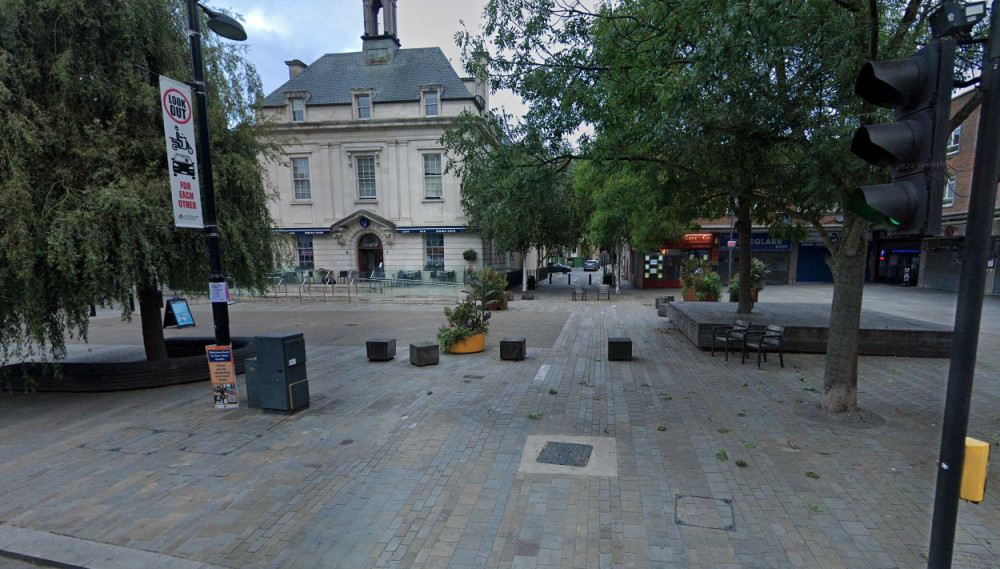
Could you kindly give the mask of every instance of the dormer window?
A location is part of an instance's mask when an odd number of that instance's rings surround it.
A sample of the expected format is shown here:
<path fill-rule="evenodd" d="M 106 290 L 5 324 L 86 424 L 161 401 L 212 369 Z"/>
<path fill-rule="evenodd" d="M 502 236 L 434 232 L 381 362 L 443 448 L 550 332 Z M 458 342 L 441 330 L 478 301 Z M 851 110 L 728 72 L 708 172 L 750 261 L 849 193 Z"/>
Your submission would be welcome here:
<path fill-rule="evenodd" d="M 371 113 L 372 109 L 371 104 L 371 98 L 370 94 L 356 94 L 357 119 L 362 120 L 367 120 L 371 118 Z"/>
<path fill-rule="evenodd" d="M 292 122 L 305 122 L 305 108 L 304 99 L 291 99 Z"/>
<path fill-rule="evenodd" d="M 425 116 L 430 117 L 435 117 L 440 115 L 440 96 L 438 90 L 429 90 L 423 92 L 424 106 Z"/>

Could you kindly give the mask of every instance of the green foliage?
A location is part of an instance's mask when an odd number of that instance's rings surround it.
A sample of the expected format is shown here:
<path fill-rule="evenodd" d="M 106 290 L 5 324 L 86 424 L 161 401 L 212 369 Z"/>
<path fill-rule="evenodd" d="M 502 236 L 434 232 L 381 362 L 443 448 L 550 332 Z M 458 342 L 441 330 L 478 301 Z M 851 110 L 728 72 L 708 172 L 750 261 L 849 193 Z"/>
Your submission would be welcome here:
<path fill-rule="evenodd" d="M 440 329 L 437 338 L 441 349 L 445 352 L 450 352 L 454 345 L 474 335 L 487 333 L 489 325 L 488 321 L 488 315 L 482 307 L 474 299 L 468 298 L 458 303 L 455 307 L 444 307 L 444 314 L 448 324 Z"/>
<path fill-rule="evenodd" d="M 751 258 L 751 278 L 750 291 L 759 291 L 764 288 L 764 279 L 769 271 L 763 261 L 757 258 Z M 729 296 L 731 302 L 738 302 L 739 298 L 739 275 L 733 275 L 728 288 Z"/>
<path fill-rule="evenodd" d="M 463 251 L 463 259 L 469 262 L 474 262 L 477 258 L 478 255 L 476 250 L 471 248 Z"/>
<path fill-rule="evenodd" d="M 710 300 L 717 300 L 721 292 L 721 277 L 712 270 L 710 261 L 692 256 L 685 260 L 682 266 L 680 278 L 683 291 L 693 290 L 699 301 Z"/>
<path fill-rule="evenodd" d="M 508 307 L 505 291 L 507 287 L 507 279 L 506 274 L 488 267 L 477 269 L 469 269 L 469 286 L 471 290 L 467 291 L 470 299 L 478 302 L 480 306 L 490 310 L 504 310 Z"/>
<path fill-rule="evenodd" d="M 463 113 L 441 139 L 450 156 L 446 170 L 461 177 L 461 204 L 469 220 L 469 230 L 492 242 L 498 251 L 523 253 L 532 248 L 549 250 L 574 247 L 580 240 L 585 217 L 582 208 L 573 191 L 570 162 L 558 157 L 569 150 L 563 145 L 552 145 L 509 123 L 511 117 L 500 115 L 485 117 Z"/>
<path fill-rule="evenodd" d="M 208 279 L 208 255 L 203 232 L 174 228 L 157 77 L 146 70 L 186 81 L 190 78 L 186 13 L 180 0 L 137 0 L 133 2 L 51 0 L 44 2 L 7 2 L 0 4 L 0 128 L 4 133 L 0 154 L 0 312 L 0 362 L 46 351 L 57 357 L 64 354 L 66 337 L 87 337 L 89 303 L 107 301 L 122 307 L 124 317 L 131 317 L 128 295 L 162 285 L 204 293 Z M 259 157 L 274 150 L 259 140 L 268 128 L 257 115 L 262 86 L 256 72 L 242 57 L 245 48 L 206 34 L 203 40 L 216 195 L 224 268 L 243 288 L 256 289 L 277 263 Z"/>
<path fill-rule="evenodd" d="M 718 300 L 722 288 L 720 275 L 715 272 L 710 272 L 695 279 L 694 285 L 694 289 L 697 299 L 701 301 L 710 300 Z"/>

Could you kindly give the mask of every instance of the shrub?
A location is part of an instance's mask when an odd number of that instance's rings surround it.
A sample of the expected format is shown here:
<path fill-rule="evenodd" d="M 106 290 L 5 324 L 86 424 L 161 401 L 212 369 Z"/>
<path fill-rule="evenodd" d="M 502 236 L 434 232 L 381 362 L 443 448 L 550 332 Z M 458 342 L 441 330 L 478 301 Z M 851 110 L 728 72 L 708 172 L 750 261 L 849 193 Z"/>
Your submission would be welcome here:
<path fill-rule="evenodd" d="M 458 303 L 455 307 L 444 307 L 444 313 L 448 324 L 440 329 L 437 338 L 442 350 L 449 353 L 455 344 L 477 334 L 487 334 L 489 314 L 470 297 Z"/>

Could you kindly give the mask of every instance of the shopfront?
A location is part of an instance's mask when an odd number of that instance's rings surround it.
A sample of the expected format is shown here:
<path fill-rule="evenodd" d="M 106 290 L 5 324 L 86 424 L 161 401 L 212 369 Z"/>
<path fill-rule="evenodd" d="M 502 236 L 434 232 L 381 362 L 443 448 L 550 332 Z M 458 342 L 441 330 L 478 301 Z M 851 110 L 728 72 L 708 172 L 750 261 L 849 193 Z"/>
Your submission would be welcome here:
<path fill-rule="evenodd" d="M 768 270 L 765 279 L 765 284 L 788 284 L 789 280 L 792 246 L 791 240 L 785 239 L 776 239 L 765 232 L 751 234 L 751 256 L 764 262 Z M 729 282 L 730 272 L 729 256 L 732 252 L 731 273 L 736 276 L 739 271 L 739 245 L 737 235 L 726 232 L 720 235 L 719 246 L 719 272 L 724 282 Z"/>
<path fill-rule="evenodd" d="M 641 280 L 639 284 L 640 288 L 677 288 L 681 287 L 680 276 L 684 260 L 692 256 L 703 259 L 717 260 L 717 256 L 712 257 L 713 235 L 708 233 L 702 234 L 685 234 L 678 240 L 664 243 L 661 249 L 647 252 L 641 260 Z"/>
<path fill-rule="evenodd" d="M 913 286 L 917 284 L 919 278 L 921 245 L 920 241 L 914 240 L 880 240 L 876 243 L 873 281 L 892 284 L 903 284 Z"/>
<path fill-rule="evenodd" d="M 803 240 L 798 243 L 797 260 L 795 274 L 795 283 L 833 283 L 833 275 L 827 260 L 832 254 L 818 233 L 811 233 Z M 840 232 L 829 232 L 830 237 L 834 243 L 839 242 Z"/>

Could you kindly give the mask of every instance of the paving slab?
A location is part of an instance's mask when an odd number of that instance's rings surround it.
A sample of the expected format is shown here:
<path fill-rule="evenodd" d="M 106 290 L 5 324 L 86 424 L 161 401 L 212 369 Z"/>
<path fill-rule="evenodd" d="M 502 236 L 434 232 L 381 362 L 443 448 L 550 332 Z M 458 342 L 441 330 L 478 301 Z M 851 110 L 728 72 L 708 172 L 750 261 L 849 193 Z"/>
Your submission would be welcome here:
<path fill-rule="evenodd" d="M 416 367 L 401 357 L 377 366 L 368 365 L 363 343 L 366 337 L 392 336 L 403 345 L 432 339 L 443 318 L 440 305 L 240 303 L 231 307 L 235 333 L 306 332 L 311 407 L 294 416 L 266 415 L 255 409 L 215 410 L 207 382 L 115 394 L 0 394 L 0 528 L 38 532 L 20 546 L 39 559 L 67 547 L 50 541 L 63 537 L 99 547 L 102 566 L 133 566 L 136 555 L 153 554 L 202 566 L 291 568 L 500 567 L 822 567 L 850 569 L 925 566 L 947 359 L 868 356 L 859 359 L 859 400 L 865 416 L 834 421 L 819 411 L 825 355 L 791 354 L 784 369 L 713 359 L 689 342 L 671 319 L 657 315 L 654 298 L 665 292 L 626 290 L 608 300 L 571 301 L 572 286 L 540 283 L 532 300 L 514 300 L 509 311 L 496 312 L 483 354 L 443 355 L 438 366 Z M 969 435 L 1000 443 L 1000 301 L 986 299 L 970 416 Z M 992 465 L 986 502 L 960 505 L 955 567 L 987 567 L 1000 557 L 1000 509 L 989 488 L 1000 488 L 1000 469 Z M 570 472 L 525 472 L 520 466 L 528 445 L 539 438 L 568 442 L 613 440 L 615 470 L 593 475 Z M 865 289 L 865 307 L 940 324 L 954 318 L 954 294 L 874 286 Z M 90 340 L 102 346 L 139 345 L 137 326 L 110 315 L 95 318 Z M 790 286 L 764 289 L 764 302 L 830 302 L 830 286 Z M 515 335 L 528 338 L 528 359 L 516 364 L 499 360 L 499 340 Z M 626 362 L 606 361 L 607 337 L 631 336 L 636 358 Z M 192 306 L 200 323 L 210 322 L 209 307 Z M 0 531 L 0 552 L 15 541 Z"/>

